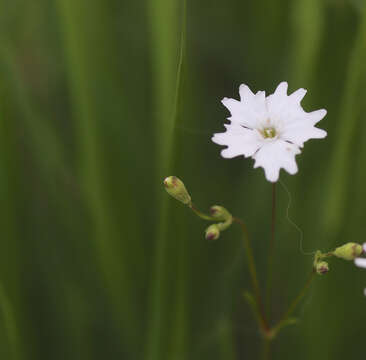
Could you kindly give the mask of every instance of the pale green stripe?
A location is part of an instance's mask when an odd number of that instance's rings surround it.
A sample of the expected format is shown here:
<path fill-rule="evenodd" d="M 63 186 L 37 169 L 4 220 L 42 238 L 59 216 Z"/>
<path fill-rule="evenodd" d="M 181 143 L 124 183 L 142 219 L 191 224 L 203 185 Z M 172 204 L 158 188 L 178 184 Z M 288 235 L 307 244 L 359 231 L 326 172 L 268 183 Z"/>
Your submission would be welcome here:
<path fill-rule="evenodd" d="M 99 104 L 98 91 L 101 85 L 98 81 L 105 81 L 109 85 L 107 90 L 113 93 L 120 88 L 119 79 L 107 74 L 118 73 L 115 50 L 113 46 L 113 30 L 109 18 L 109 4 L 103 0 L 91 1 L 58 0 L 58 6 L 68 62 L 69 77 L 79 144 L 79 154 L 80 174 L 85 196 L 92 216 L 95 233 L 94 239 L 101 266 L 119 318 L 119 323 L 124 331 L 125 339 L 129 346 L 137 345 L 138 337 L 141 333 L 138 329 L 141 325 L 137 320 L 139 314 L 137 310 L 138 303 L 133 299 L 133 278 L 129 276 L 125 260 L 116 249 L 114 241 L 123 241 L 123 234 L 118 232 L 119 227 L 114 221 L 106 196 L 106 183 L 103 159 L 103 141 L 97 127 L 103 125 Z M 129 206 L 131 201 L 126 191 L 125 206 Z M 134 218 L 125 222 L 134 228 Z M 126 252 L 125 257 L 132 256 Z"/>
<path fill-rule="evenodd" d="M 304 87 L 308 85 L 315 73 L 315 68 L 320 48 L 322 38 L 324 31 L 324 9 L 325 5 L 323 0 L 297 0 L 293 2 L 292 15 L 292 27 L 293 31 L 292 48 L 292 65 L 291 80 L 297 88 L 299 86 Z"/>
<path fill-rule="evenodd" d="M 7 331 L 8 339 L 12 354 L 14 359 L 21 359 L 20 349 L 20 345 L 18 339 L 18 331 L 14 311 L 11 303 L 6 295 L 2 286 L 0 284 L 0 305 L 3 316 L 4 323 L 3 325 Z"/>
<path fill-rule="evenodd" d="M 331 134 L 335 139 L 333 154 L 331 161 L 331 165 L 327 187 L 327 198 L 323 212 L 324 216 L 324 229 L 329 236 L 335 236 L 339 231 L 342 226 L 342 220 L 346 212 L 347 189 L 350 183 L 350 175 L 348 169 L 353 158 L 352 149 L 353 139 L 357 131 L 357 121 L 359 117 L 363 99 L 359 96 L 363 90 L 360 86 L 364 81 L 366 74 L 366 17 L 364 11 L 355 44 L 351 55 L 348 69 L 347 82 L 344 90 L 343 101 L 338 119 L 339 124 L 337 131 Z M 337 119 L 333 119 L 334 124 Z"/>
<path fill-rule="evenodd" d="M 232 324 L 231 320 L 227 319 L 223 320 L 223 321 L 221 325 L 219 337 L 220 337 L 219 342 L 220 347 L 221 359 L 228 360 L 237 360 L 238 358 L 236 350 L 235 338 L 232 331 Z"/>
<path fill-rule="evenodd" d="M 163 172 L 172 168 L 172 162 L 174 158 L 173 131 L 177 118 L 185 43 L 186 4 L 185 0 L 183 2 L 182 26 L 178 62 L 178 67 L 174 76 L 171 72 L 171 66 L 177 62 L 176 46 L 174 40 L 178 29 L 177 6 L 177 1 L 158 0 L 150 3 L 150 18 L 153 37 L 152 43 L 155 62 L 156 81 L 158 85 L 156 101 L 158 117 L 156 124 L 159 142 L 158 153 L 157 153 L 159 176 L 172 175 Z M 150 322 L 148 327 L 147 338 L 146 358 L 150 360 L 162 360 L 164 347 L 169 347 L 174 354 L 176 347 L 182 347 L 177 339 L 184 335 L 175 334 L 176 343 L 172 348 L 167 344 L 166 319 L 169 306 L 167 302 L 168 291 L 165 276 L 167 271 L 166 266 L 167 253 L 166 248 L 169 223 L 168 197 L 164 197 L 160 202 L 159 223 L 157 229 L 157 235 L 156 252 L 152 282 L 150 310 Z M 184 304 L 177 304 L 177 321 L 181 322 Z"/>
<path fill-rule="evenodd" d="M 174 93 L 176 77 L 178 42 L 179 19 L 178 15 L 180 0 L 149 0 L 147 8 L 150 26 L 152 64 L 154 85 L 154 94 L 153 98 L 155 103 L 155 135 L 157 144 L 157 163 L 160 177 L 165 175 L 168 165 L 173 136 L 174 123 L 172 120 L 172 112 L 177 111 L 174 107 Z"/>

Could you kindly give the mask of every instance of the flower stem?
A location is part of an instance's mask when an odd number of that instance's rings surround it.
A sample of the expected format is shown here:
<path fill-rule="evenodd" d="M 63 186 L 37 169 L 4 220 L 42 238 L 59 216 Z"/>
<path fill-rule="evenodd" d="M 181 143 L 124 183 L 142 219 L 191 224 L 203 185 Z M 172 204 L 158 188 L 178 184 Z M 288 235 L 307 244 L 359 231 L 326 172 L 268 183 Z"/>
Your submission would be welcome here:
<path fill-rule="evenodd" d="M 287 319 L 292 313 L 295 309 L 298 304 L 302 299 L 306 293 L 315 276 L 315 271 L 312 271 L 309 277 L 304 286 L 298 295 L 293 301 L 290 305 L 288 309 L 283 318 L 283 319 Z"/>
<path fill-rule="evenodd" d="M 213 217 L 205 214 L 198 209 L 192 204 L 189 206 L 194 213 L 198 216 L 204 220 L 211 221 L 216 221 L 218 220 Z"/>
<path fill-rule="evenodd" d="M 265 332 L 269 330 L 269 327 L 266 319 L 260 290 L 257 274 L 254 257 L 246 226 L 244 222 L 240 218 L 233 217 L 233 221 L 240 225 L 242 230 L 246 256 L 247 256 L 247 262 L 252 283 L 259 312 L 261 325 L 262 328 Z"/>
<path fill-rule="evenodd" d="M 252 249 L 247 230 L 245 223 L 239 218 L 233 217 L 232 221 L 240 225 L 242 230 L 245 250 L 245 253 L 247 257 L 247 262 L 254 292 L 255 296 L 255 304 L 253 304 L 255 312 L 258 317 L 259 326 L 264 334 L 267 334 L 270 330 L 268 322 L 266 318 L 265 312 L 262 300 L 255 262 Z M 217 221 L 217 219 L 202 212 L 192 204 L 188 205 L 194 213 L 201 218 L 205 220 L 212 221 Z"/>
<path fill-rule="evenodd" d="M 273 333 L 275 334 L 280 330 L 296 308 L 300 301 L 302 300 L 310 286 L 312 282 L 315 277 L 316 272 L 313 270 L 309 276 L 306 282 L 301 290 L 295 299 L 293 300 L 288 309 L 282 318 L 273 329 Z"/>
<path fill-rule="evenodd" d="M 271 235 L 269 247 L 268 259 L 267 272 L 268 270 L 267 277 L 266 301 L 267 313 L 270 317 L 271 308 L 270 310 L 271 304 L 272 278 L 273 268 L 273 264 L 275 245 L 275 233 L 276 211 L 276 183 L 272 183 L 272 200 L 271 223 Z"/>

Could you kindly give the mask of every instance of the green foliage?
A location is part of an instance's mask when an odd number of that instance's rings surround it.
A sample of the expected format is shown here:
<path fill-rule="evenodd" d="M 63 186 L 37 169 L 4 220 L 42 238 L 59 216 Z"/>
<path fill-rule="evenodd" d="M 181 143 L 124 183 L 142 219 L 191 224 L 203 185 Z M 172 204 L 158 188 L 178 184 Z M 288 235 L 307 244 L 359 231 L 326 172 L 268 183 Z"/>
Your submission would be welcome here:
<path fill-rule="evenodd" d="M 346 241 L 364 243 L 366 152 L 365 132 L 366 56 L 366 14 L 362 1 L 308 0 L 208 1 L 158 0 L 140 1 L 82 0 L 35 1 L 9 0 L 0 3 L 0 263 L 0 356 L 5 359 L 48 359 L 209 360 L 256 358 L 260 340 L 252 313 L 240 294 L 250 288 L 240 231 L 232 225 L 214 242 L 204 241 L 205 223 L 167 196 L 161 182 L 171 173 L 183 179 L 195 203 L 205 212 L 216 202 L 246 221 L 262 277 L 270 238 L 271 188 L 260 169 L 253 170 L 251 160 L 220 158 L 218 146 L 210 143 L 212 133 L 222 131 L 227 112 L 219 100 L 224 97 L 237 97 L 239 84 L 246 83 L 256 90 L 271 92 L 280 81 L 288 80 L 291 92 L 301 86 L 309 90 L 304 102 L 305 109 L 327 108 L 328 114 L 321 124 L 329 133 L 325 140 L 307 143 L 298 160 L 300 172 L 295 176 L 281 175 L 292 195 L 290 215 L 304 231 L 304 252 L 337 247 Z M 362 340 L 364 324 L 361 316 L 366 306 L 362 293 L 366 275 L 350 263 L 335 260 L 330 273 L 317 279 L 311 295 L 304 301 L 295 326 L 283 328 L 274 351 L 274 359 L 356 358 L 362 356 L 362 346 L 353 346 Z M 302 286 L 312 266 L 312 256 L 305 256 L 299 249 L 299 235 L 286 218 L 287 194 L 278 187 L 278 223 L 272 311 L 278 318 Z"/>

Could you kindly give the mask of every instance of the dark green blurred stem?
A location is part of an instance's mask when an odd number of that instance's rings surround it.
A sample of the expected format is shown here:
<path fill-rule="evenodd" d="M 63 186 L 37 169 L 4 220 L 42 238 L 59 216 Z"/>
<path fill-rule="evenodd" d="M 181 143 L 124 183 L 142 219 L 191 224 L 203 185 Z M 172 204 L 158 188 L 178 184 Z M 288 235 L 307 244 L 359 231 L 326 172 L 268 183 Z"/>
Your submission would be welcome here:
<path fill-rule="evenodd" d="M 263 341 L 262 360 L 269 360 L 271 356 L 271 339 L 267 338 L 264 338 Z"/>
<path fill-rule="evenodd" d="M 26 305 L 23 300 L 24 288 L 21 284 L 24 266 L 22 229 L 24 225 L 21 219 L 22 210 L 25 206 L 23 187 L 22 170 L 24 165 L 22 153 L 23 149 L 19 141 L 18 121 L 24 116 L 24 107 L 18 96 L 17 87 L 13 80 L 13 73 L 9 67 L 9 60 L 6 42 L 1 39 L 3 45 L 0 54 L 0 75 L 1 79 L 0 86 L 0 196 L 1 200 L 0 211 L 0 226 L 1 230 L 0 255 L 0 338 L 2 358 L 23 359 L 28 349 L 28 337 L 27 320 L 24 313 Z"/>
<path fill-rule="evenodd" d="M 272 183 L 272 200 L 271 223 L 271 237 L 269 247 L 267 274 L 267 283 L 266 304 L 268 317 L 270 317 L 271 311 L 271 298 L 273 271 L 273 265 L 275 245 L 275 232 L 276 210 L 276 183 Z"/>
<path fill-rule="evenodd" d="M 235 336 L 233 335 L 232 328 L 232 324 L 230 320 L 225 321 L 225 322 L 220 330 L 219 339 L 219 343 L 221 359 L 230 360 L 237 360 L 238 358 L 236 351 Z"/>
<path fill-rule="evenodd" d="M 233 217 L 233 221 L 240 225 L 242 230 L 245 249 L 245 253 L 247 257 L 247 262 L 255 295 L 258 308 L 261 319 L 261 326 L 263 331 L 268 331 L 268 324 L 265 315 L 264 308 L 262 300 L 260 288 L 258 280 L 255 262 L 252 249 L 247 230 L 245 223 L 239 218 Z"/>

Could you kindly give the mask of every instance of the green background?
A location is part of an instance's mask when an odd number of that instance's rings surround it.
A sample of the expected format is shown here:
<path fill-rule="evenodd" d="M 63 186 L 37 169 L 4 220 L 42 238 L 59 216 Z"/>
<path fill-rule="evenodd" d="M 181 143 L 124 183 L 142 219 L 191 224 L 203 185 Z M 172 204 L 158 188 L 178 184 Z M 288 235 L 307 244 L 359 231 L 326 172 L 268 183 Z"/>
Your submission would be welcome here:
<path fill-rule="evenodd" d="M 307 111 L 326 107 L 328 114 L 318 125 L 328 131 L 327 139 L 306 142 L 303 153 L 296 158 L 300 169 L 296 176 L 280 175 L 293 197 L 289 214 L 304 232 L 304 251 L 327 250 L 348 241 L 365 242 L 366 178 L 366 8 L 363 0 L 334 0 L 188 1 L 185 18 L 183 0 L 36 0 L 2 0 L 0 6 L 0 354 L 2 359 L 35 359 L 222 360 L 257 359 L 261 342 L 260 334 L 241 293 L 250 287 L 240 229 L 233 225 L 218 241 L 209 243 L 203 237 L 206 224 L 164 192 L 162 178 L 174 174 L 183 179 L 197 206 L 204 210 L 214 204 L 222 204 L 247 222 L 263 284 L 270 235 L 271 185 L 264 178 L 262 169 L 253 170 L 253 160 L 220 158 L 220 148 L 209 140 L 214 132 L 222 132 L 227 110 L 220 104 L 221 97 L 238 97 L 238 86 L 244 82 L 254 90 L 272 92 L 280 81 L 287 80 L 291 92 L 302 86 L 309 91 L 302 104 Z M 363 295 L 366 273 L 349 263 L 333 259 L 330 273 L 317 279 L 297 312 L 299 323 L 282 331 L 273 347 L 273 359 L 355 359 L 364 356 L 366 300 Z M 313 260 L 299 251 L 299 234 L 286 218 L 288 197 L 282 186 L 278 186 L 276 249 L 273 315 L 277 320 L 304 283 Z"/>

